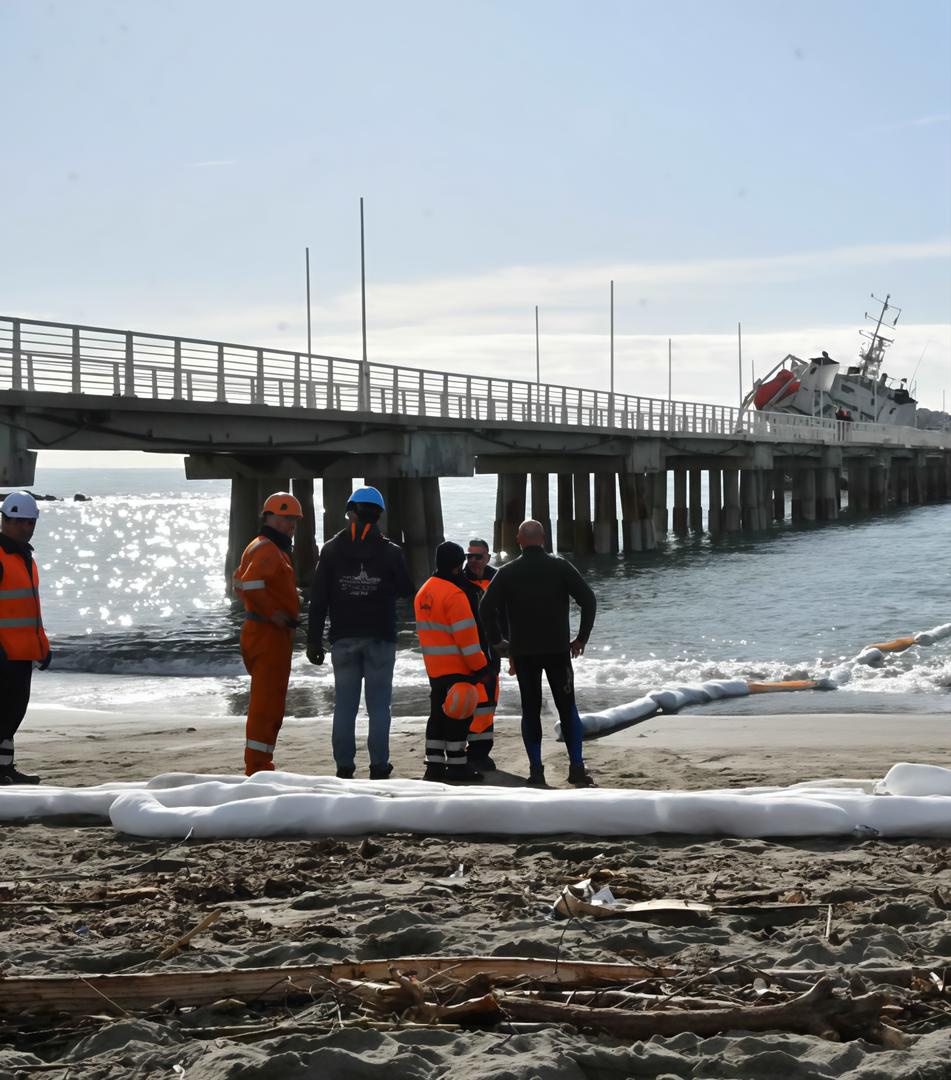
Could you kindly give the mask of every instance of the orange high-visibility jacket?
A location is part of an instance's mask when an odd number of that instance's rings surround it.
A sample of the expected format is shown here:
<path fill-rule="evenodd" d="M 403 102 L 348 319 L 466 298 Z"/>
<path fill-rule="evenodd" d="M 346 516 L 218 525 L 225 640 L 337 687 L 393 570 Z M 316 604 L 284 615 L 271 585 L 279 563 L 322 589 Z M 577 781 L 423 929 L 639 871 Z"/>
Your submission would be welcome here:
<path fill-rule="evenodd" d="M 442 578 L 434 576 L 427 580 L 417 594 L 414 603 L 418 635 L 428 676 L 432 678 L 455 674 L 468 675 L 485 667 L 488 661 L 480 645 L 478 629 L 468 597 L 463 589 Z"/>
<path fill-rule="evenodd" d="M 39 578 L 36 562 L 29 556 L 29 568 L 23 555 L 0 548 L 0 642 L 9 660 L 43 660 L 49 652 L 49 643 L 43 626 L 39 596 Z"/>
<path fill-rule="evenodd" d="M 259 536 L 246 547 L 233 580 L 235 589 L 251 619 L 267 621 L 279 609 L 297 620 L 300 610 L 300 602 L 297 590 L 295 573 L 291 557 L 266 536 Z"/>

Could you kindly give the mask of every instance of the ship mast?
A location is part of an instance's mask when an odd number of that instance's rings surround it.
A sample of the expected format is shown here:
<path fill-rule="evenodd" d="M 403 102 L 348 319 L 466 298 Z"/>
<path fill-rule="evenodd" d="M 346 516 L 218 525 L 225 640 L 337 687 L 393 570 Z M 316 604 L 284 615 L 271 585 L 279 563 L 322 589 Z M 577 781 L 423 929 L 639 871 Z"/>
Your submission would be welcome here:
<path fill-rule="evenodd" d="M 889 305 L 890 293 L 883 301 L 871 294 L 871 298 L 882 304 L 882 308 L 877 317 L 866 312 L 864 317 L 870 321 L 876 321 L 875 331 L 871 332 L 864 330 L 858 331 L 869 343 L 862 352 L 860 349 L 861 369 L 861 374 L 873 380 L 878 379 L 885 352 L 894 339 L 886 337 L 880 332 L 887 312 L 892 311 L 897 312 L 890 324 L 894 328 L 902 311 L 895 305 Z"/>

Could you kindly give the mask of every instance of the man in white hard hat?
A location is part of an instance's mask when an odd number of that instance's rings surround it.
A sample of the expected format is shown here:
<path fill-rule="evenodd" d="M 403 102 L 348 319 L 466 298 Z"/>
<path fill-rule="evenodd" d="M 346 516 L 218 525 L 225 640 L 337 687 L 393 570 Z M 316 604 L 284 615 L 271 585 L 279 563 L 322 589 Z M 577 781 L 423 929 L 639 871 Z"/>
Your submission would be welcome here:
<path fill-rule="evenodd" d="M 26 713 L 30 695 L 32 671 L 35 662 L 44 671 L 50 664 L 51 652 L 42 621 L 39 594 L 39 577 L 31 543 L 39 512 L 35 499 L 27 492 L 15 492 L 6 496 L 0 507 L 0 786 L 39 783 L 39 777 L 21 773 L 14 764 L 14 737 Z"/>

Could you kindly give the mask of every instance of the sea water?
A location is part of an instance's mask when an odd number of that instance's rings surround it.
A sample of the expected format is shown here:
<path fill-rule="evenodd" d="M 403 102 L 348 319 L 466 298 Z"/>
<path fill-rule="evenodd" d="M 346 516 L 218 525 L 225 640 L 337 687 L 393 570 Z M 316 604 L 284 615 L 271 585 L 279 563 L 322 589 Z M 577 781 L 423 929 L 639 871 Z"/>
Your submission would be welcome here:
<path fill-rule="evenodd" d="M 575 665 L 579 704 L 584 712 L 626 702 L 654 689 L 705 679 L 739 677 L 765 680 L 825 676 L 856 655 L 863 646 L 951 621 L 951 504 L 909 508 L 821 526 L 774 525 L 766 534 L 713 539 L 704 534 L 669 541 L 655 552 L 574 560 L 598 596 L 598 617 L 586 653 Z M 246 711 L 248 681 L 237 649 L 241 618 L 223 582 L 230 486 L 224 481 L 186 481 L 180 468 L 92 470 L 39 468 L 33 490 L 58 496 L 61 501 L 44 502 L 34 541 L 41 576 L 44 617 L 56 656 L 52 668 L 34 678 L 34 702 L 141 714 L 240 715 Z M 889 656 L 882 668 L 853 667 L 851 680 L 837 692 L 750 698 L 705 706 L 704 711 L 882 711 L 947 712 L 951 703 L 951 640 Z M 491 537 L 495 502 L 495 477 L 441 480 L 446 536 L 463 544 L 473 537 Z M 422 715 L 428 708 L 428 686 L 407 606 L 400 623 L 394 699 L 396 715 Z M 315 668 L 306 661 L 301 644 L 294 658 L 287 715 L 327 718 L 333 701 L 330 663 Z M 518 691 L 505 679 L 500 713 L 516 711 Z M 321 526 L 320 483 L 314 492 Z"/>

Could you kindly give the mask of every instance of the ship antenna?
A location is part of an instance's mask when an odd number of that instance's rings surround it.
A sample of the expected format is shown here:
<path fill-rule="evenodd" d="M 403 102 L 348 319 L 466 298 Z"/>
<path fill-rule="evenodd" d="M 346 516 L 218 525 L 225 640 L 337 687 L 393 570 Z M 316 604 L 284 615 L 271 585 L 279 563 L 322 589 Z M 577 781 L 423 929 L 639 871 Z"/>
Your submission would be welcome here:
<path fill-rule="evenodd" d="M 869 332 L 864 330 L 860 331 L 861 336 L 867 339 L 869 343 L 864 352 L 859 351 L 862 362 L 862 374 L 873 379 L 877 378 L 879 373 L 886 349 L 894 340 L 886 337 L 880 332 L 887 311 L 892 310 L 896 312 L 895 317 L 891 325 L 896 326 L 902 310 L 895 305 L 890 305 L 890 293 L 882 300 L 871 293 L 872 298 L 883 306 L 877 316 L 865 312 L 865 318 L 871 321 L 876 321 L 875 331 Z"/>

